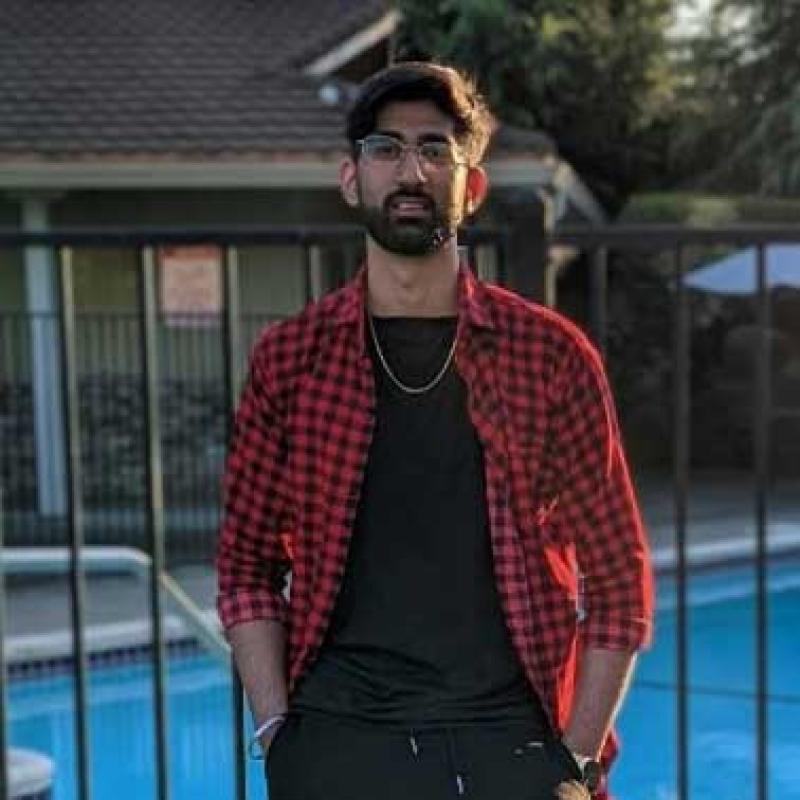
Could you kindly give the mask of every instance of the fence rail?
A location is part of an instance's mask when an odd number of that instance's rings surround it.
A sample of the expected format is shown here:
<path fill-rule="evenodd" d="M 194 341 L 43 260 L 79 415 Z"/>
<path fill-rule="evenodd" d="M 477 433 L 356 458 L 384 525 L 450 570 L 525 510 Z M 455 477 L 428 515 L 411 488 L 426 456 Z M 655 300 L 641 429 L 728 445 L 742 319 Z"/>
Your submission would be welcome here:
<path fill-rule="evenodd" d="M 356 248 L 362 231 L 351 227 L 263 228 L 56 231 L 44 234 L 0 231 L 0 248 L 48 248 L 60 286 L 57 307 L 49 314 L 0 313 L 0 379 L 32 382 L 31 395 L 37 394 L 36 364 L 25 354 L 37 334 L 60 342 L 61 414 L 66 433 L 67 514 L 58 543 L 71 547 L 70 582 L 75 665 L 75 731 L 78 754 L 78 797 L 91 800 L 90 761 L 86 682 L 84 579 L 81 553 L 92 536 L 92 521 L 108 507 L 149 531 L 148 554 L 152 562 L 150 589 L 155 691 L 157 797 L 169 798 L 164 633 L 160 626 L 168 536 L 177 535 L 180 503 L 195 508 L 201 496 L 208 514 L 200 522 L 208 544 L 215 528 L 217 496 L 207 501 L 210 477 L 217 474 L 245 365 L 244 350 L 268 315 L 249 315 L 242 312 L 240 248 L 252 244 L 291 245 L 301 248 L 306 302 L 336 282 L 320 282 L 315 247 Z M 693 398 L 692 295 L 688 280 L 695 272 L 691 252 L 699 248 L 755 247 L 753 288 L 756 371 L 748 379 L 753 490 L 756 591 L 756 798 L 768 800 L 769 657 L 767 589 L 766 585 L 768 501 L 775 405 L 772 294 L 768 248 L 779 243 L 800 243 L 800 228 L 788 226 L 745 226 L 697 230 L 672 225 L 561 230 L 550 236 L 550 244 L 580 253 L 588 275 L 584 303 L 586 325 L 612 365 L 622 351 L 610 306 L 616 280 L 626 280 L 625 256 L 643 251 L 660 253 L 657 267 L 647 275 L 658 275 L 661 302 L 668 303 L 671 350 L 668 367 L 672 444 L 667 456 L 672 469 L 677 623 L 676 658 L 676 789 L 679 800 L 690 799 L 687 579 L 689 568 L 687 537 L 693 446 Z M 222 306 L 218 314 L 195 320 L 197 327 L 171 329 L 158 307 L 154 250 L 158 245 L 219 244 L 222 254 Z M 137 307 L 122 315 L 95 315 L 75 309 L 72 252 L 77 248 L 111 246 L 133 246 L 139 255 Z M 139 487 L 127 497 L 92 489 L 93 470 L 114 472 L 115 454 L 109 451 L 98 460 L 88 447 L 97 431 L 81 398 L 95 399 L 90 381 L 101 373 L 112 389 L 112 404 L 122 405 L 143 424 L 133 437 L 140 470 L 131 472 L 131 483 Z M 177 471 L 169 453 L 185 427 L 195 434 L 203 428 L 204 435 L 213 429 L 208 445 L 213 456 L 190 492 L 172 498 L 164 485 L 164 472 Z M 42 475 L 35 472 L 37 452 L 30 439 L 22 448 L 22 473 L 28 469 L 27 488 L 8 478 L 17 469 L 6 464 L 2 473 L 11 486 L 5 516 L 29 526 L 39 514 L 33 492 Z M 168 382 L 182 369 L 213 398 L 207 415 L 170 417 L 177 384 Z M 232 780 L 236 800 L 246 797 L 242 687 L 233 679 L 234 715 L 232 746 L 237 767 Z M 470 230 L 465 244 L 472 258 L 482 246 L 493 250 L 494 278 L 505 281 L 507 230 Z M 1 415 L 12 401 L 25 409 L 32 428 L 43 413 L 32 396 L 10 396 L 8 386 L 0 386 L 6 393 Z M 19 544 L 20 529 L 6 530 L 6 537 Z M 0 417 L 15 437 L 21 431 Z M 2 769 L 3 794 L 8 795 L 8 783 Z M 0 701 L 0 716 L 5 717 L 6 704 Z M 623 344 L 635 343 L 636 331 Z"/>

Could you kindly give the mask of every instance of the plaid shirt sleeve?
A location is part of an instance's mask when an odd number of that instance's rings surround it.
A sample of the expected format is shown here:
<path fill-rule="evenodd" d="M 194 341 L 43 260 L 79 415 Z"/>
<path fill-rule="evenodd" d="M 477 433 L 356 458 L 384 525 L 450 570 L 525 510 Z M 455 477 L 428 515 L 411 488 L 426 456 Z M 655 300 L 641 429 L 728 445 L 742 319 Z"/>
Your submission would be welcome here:
<path fill-rule="evenodd" d="M 261 619 L 286 620 L 287 605 L 283 593 L 290 562 L 287 543 L 290 528 L 286 470 L 287 448 L 283 418 L 276 392 L 267 367 L 265 337 L 254 352 L 249 377 L 239 403 L 223 483 L 223 516 L 217 554 L 218 594 L 217 603 L 219 616 L 225 629 L 247 621 Z"/>
<path fill-rule="evenodd" d="M 600 357 L 587 340 L 581 338 L 570 355 L 563 359 L 559 378 L 552 431 L 555 439 L 553 449 L 560 478 L 557 509 L 558 523 L 571 535 L 582 579 L 582 600 L 586 614 L 582 624 L 582 636 L 585 645 L 602 649 L 633 651 L 648 644 L 651 636 L 653 582 L 646 538 L 623 449 L 614 405 Z"/>

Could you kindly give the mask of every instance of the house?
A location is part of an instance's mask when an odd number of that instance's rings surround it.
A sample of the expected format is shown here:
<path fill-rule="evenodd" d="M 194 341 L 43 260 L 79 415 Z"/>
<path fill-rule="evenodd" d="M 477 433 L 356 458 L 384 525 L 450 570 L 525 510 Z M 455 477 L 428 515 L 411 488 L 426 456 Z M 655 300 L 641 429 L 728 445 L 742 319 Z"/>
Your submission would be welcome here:
<path fill-rule="evenodd" d="M 337 166 L 345 150 L 343 128 L 345 107 L 356 83 L 391 61 L 399 13 L 385 0 L 139 0 L 4 0 L 0 42 L 0 226 L 32 231 L 129 226 L 207 227 L 266 223 L 289 226 L 353 221 L 337 193 Z M 39 314 L 14 331 L 21 363 L 5 364 L 5 379 L 30 382 L 37 507 L 42 514 L 61 514 L 65 508 L 62 422 L 56 397 L 58 388 L 53 252 L 42 248 L 0 249 L 0 311 Z M 500 125 L 487 165 L 495 189 L 484 218 L 502 217 L 507 202 L 547 203 L 561 215 L 590 219 L 602 216 L 595 202 L 545 136 Z M 265 316 L 292 313 L 306 302 L 308 290 L 302 252 L 297 247 L 241 247 L 242 312 Z M 76 305 L 83 312 L 123 312 L 135 309 L 136 253 L 134 249 L 81 247 L 74 250 Z M 325 291 L 336 278 L 324 252 L 316 263 L 311 296 Z M 105 374 L 130 371 L 130 356 L 104 359 L 96 369 Z M 186 333 L 175 329 L 171 341 L 178 350 Z M 82 351 L 83 367 L 91 372 L 93 362 Z M 483 269 L 491 277 L 493 265 L 489 256 Z"/>
<path fill-rule="evenodd" d="M 0 224 L 35 229 L 64 226 L 278 224 L 348 221 L 350 217 L 336 195 L 337 163 L 344 152 L 343 115 L 351 86 L 390 61 L 399 15 L 386 0 L 174 0 L 168 4 L 156 0 L 5 0 L 0 43 Z M 559 209 L 568 206 L 590 220 L 599 210 L 544 135 L 501 127 L 488 164 L 495 188 L 550 191 Z M 276 312 L 293 310 L 304 300 L 299 284 L 289 278 L 298 253 L 283 252 L 268 260 L 275 270 L 259 269 L 265 291 L 245 292 L 247 298 L 270 298 Z M 97 292 L 98 278 L 109 281 L 109 261 L 99 265 L 88 256 L 78 258 L 77 268 L 87 273 L 79 285 L 79 307 L 105 307 L 110 292 Z M 24 265 L 4 254 L 0 274 L 0 306 L 25 308 Z"/>

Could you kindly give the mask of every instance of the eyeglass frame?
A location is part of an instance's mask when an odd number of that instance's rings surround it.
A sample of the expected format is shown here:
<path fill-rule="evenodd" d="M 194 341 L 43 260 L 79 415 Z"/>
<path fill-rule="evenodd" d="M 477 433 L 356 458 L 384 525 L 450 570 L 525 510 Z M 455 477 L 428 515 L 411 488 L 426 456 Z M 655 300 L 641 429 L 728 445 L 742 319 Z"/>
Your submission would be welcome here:
<path fill-rule="evenodd" d="M 403 164 L 409 153 L 413 151 L 418 164 L 425 169 L 437 171 L 454 168 L 460 166 L 470 167 L 468 160 L 460 160 L 456 157 L 457 153 L 456 145 L 446 139 L 430 139 L 415 143 L 409 143 L 391 134 L 385 133 L 373 132 L 362 138 L 355 140 L 354 144 L 358 146 L 360 155 L 364 155 L 364 146 L 368 139 L 385 139 L 397 144 L 400 148 L 400 153 L 397 159 L 383 161 L 367 155 L 367 159 L 374 163 L 383 164 L 396 168 Z M 437 164 L 432 162 L 424 156 L 421 149 L 429 144 L 447 145 L 451 155 L 451 161 L 446 164 Z"/>

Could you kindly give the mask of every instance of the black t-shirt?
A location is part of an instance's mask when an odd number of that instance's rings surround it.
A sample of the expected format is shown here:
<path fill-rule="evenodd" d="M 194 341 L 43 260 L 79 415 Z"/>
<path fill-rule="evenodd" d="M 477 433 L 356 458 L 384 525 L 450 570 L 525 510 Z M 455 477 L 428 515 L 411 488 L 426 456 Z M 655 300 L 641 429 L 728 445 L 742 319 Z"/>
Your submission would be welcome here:
<path fill-rule="evenodd" d="M 489 533 L 482 447 L 468 414 L 466 388 L 452 364 L 438 386 L 422 395 L 405 394 L 390 381 L 370 341 L 377 391 L 376 423 L 344 579 L 322 651 L 293 696 L 292 705 L 383 722 L 416 725 L 512 719 L 541 722 L 543 712 L 526 681 L 503 617 L 495 583 Z M 442 368 L 455 335 L 456 318 L 377 318 L 375 325 L 382 352 L 394 374 L 409 386 L 425 386 Z"/>

